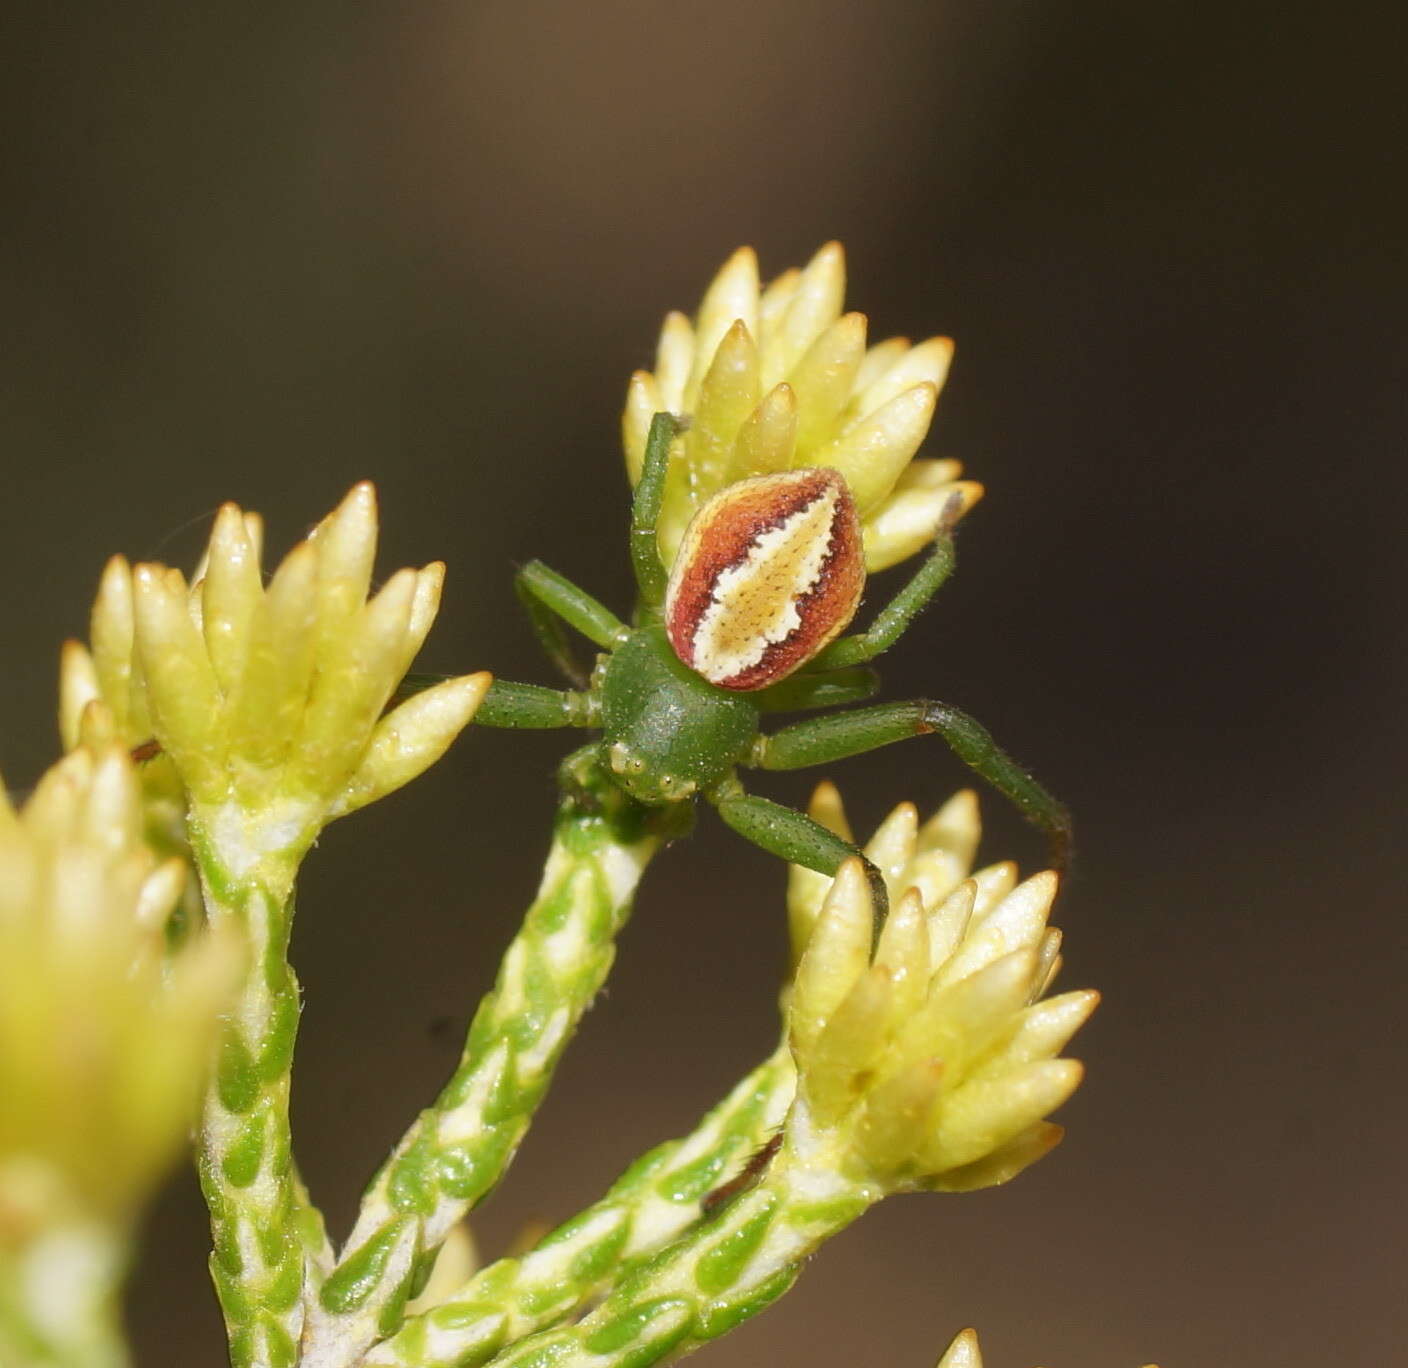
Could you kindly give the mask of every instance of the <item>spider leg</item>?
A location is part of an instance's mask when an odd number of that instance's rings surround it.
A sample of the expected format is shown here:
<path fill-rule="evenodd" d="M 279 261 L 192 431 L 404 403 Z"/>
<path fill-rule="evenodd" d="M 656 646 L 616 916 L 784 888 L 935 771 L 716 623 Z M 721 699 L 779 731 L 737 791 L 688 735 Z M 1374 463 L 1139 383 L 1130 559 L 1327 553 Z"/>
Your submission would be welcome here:
<path fill-rule="evenodd" d="M 787 861 L 833 877 L 846 859 L 859 858 L 864 866 L 873 901 L 877 937 L 888 911 L 888 895 L 883 876 L 858 847 L 831 831 L 807 815 L 757 795 L 748 794 L 734 777 L 705 792 L 726 825 L 758 847 Z"/>
<path fill-rule="evenodd" d="M 942 702 L 922 699 L 859 709 L 798 722 L 760 740 L 750 763 L 764 769 L 781 770 L 804 768 L 859 754 L 917 735 L 938 732 L 956 756 L 1016 806 L 1023 815 L 1047 835 L 1052 867 L 1062 874 L 1070 867 L 1073 828 L 1068 810 L 998 746 L 984 727 L 960 710 Z"/>
<path fill-rule="evenodd" d="M 559 690 L 537 685 L 520 683 L 494 678 L 473 719 L 481 725 L 499 728 L 534 729 L 595 726 L 595 706 L 589 694 Z M 453 677 L 445 674 L 416 673 L 405 675 L 388 703 L 388 708 Z"/>
<path fill-rule="evenodd" d="M 576 660 L 562 628 L 564 622 L 607 651 L 618 645 L 628 629 L 612 612 L 584 590 L 539 560 L 534 560 L 523 566 L 515 577 L 515 590 L 529 618 L 536 637 L 550 660 L 578 688 L 586 688 L 588 676 Z"/>
<path fill-rule="evenodd" d="M 595 726 L 594 707 L 589 694 L 557 690 L 542 686 L 502 680 L 495 678 L 474 717 L 477 723 L 494 728 L 539 729 Z"/>
<path fill-rule="evenodd" d="M 820 652 L 811 663 L 811 669 L 824 670 L 855 665 L 871 660 L 895 644 L 953 571 L 955 564 L 955 548 L 950 524 L 945 520 L 940 526 L 931 551 L 921 567 L 880 612 L 866 631 L 843 637 Z M 960 511 L 962 499 L 955 495 Z"/>
<path fill-rule="evenodd" d="M 663 499 L 671 445 L 675 437 L 685 430 L 686 423 L 671 413 L 655 413 L 648 433 L 642 471 L 633 497 L 629 544 L 632 563 L 642 605 L 656 609 L 663 603 L 668 576 L 660 560 L 656 530 Z"/>
<path fill-rule="evenodd" d="M 875 672 L 866 667 L 814 673 L 800 672 L 752 695 L 754 701 L 762 712 L 770 713 L 829 707 L 864 701 L 877 691 L 880 681 Z"/>

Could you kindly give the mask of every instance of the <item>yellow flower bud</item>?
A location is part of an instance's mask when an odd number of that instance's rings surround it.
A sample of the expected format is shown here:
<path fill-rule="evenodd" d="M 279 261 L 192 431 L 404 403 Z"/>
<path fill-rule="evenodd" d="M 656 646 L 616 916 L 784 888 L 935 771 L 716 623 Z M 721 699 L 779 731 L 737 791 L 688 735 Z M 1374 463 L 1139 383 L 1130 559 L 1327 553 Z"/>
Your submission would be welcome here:
<path fill-rule="evenodd" d="M 935 1368 L 983 1368 L 983 1361 L 976 1332 L 970 1328 L 963 1331 L 954 1339 L 938 1362 Z M 1147 1364 L 1143 1368 L 1157 1368 L 1157 1365 Z"/>
<path fill-rule="evenodd" d="M 845 863 L 832 882 L 794 875 L 789 894 L 794 934 L 805 938 L 788 1000 L 789 1040 L 799 1076 L 795 1132 L 802 1150 L 824 1153 L 854 1180 L 889 1191 L 919 1188 L 959 1190 L 1005 1181 L 1053 1147 L 1061 1132 L 1044 1119 L 1074 1091 L 1082 1075 L 1078 1063 L 1054 1058 L 1097 1004 L 1090 991 L 1038 1002 L 1055 970 L 1058 940 L 1045 924 L 1057 887 L 1049 872 L 1019 884 L 1011 864 L 993 866 L 964 879 L 977 837 L 977 811 L 971 794 L 961 794 L 921 826 L 912 804 L 900 804 L 880 826 L 864 850 L 891 890 L 892 910 L 871 955 L 871 895 L 860 860 Z M 828 785 L 814 798 L 813 813 L 833 830 L 846 830 L 839 797 Z"/>
<path fill-rule="evenodd" d="M 180 861 L 161 861 L 144 842 L 141 785 L 123 747 L 111 745 L 99 751 L 78 748 L 49 771 L 19 812 L 0 799 L 0 1098 L 0 1241 L 28 1238 L 39 1225 L 84 1219 L 120 1227 L 130 1219 L 181 1143 L 198 1103 L 221 1010 L 228 1004 L 238 977 L 241 951 L 236 938 L 199 931 L 169 952 L 165 926 L 186 878 Z"/>
<path fill-rule="evenodd" d="M 653 371 L 636 371 L 629 384 L 621 428 L 631 483 L 639 479 L 652 415 L 665 410 L 689 419 L 690 427 L 673 444 L 658 529 L 661 561 L 670 568 L 693 513 L 726 484 L 791 468 L 826 466 L 842 471 L 851 487 L 862 522 L 866 569 L 877 572 L 915 553 L 932 539 L 942 519 L 966 512 L 982 493 L 980 485 L 959 480 L 960 467 L 953 461 L 912 461 L 928 430 L 952 357 L 953 343 L 938 337 L 914 346 L 896 337 L 867 348 L 864 314 L 842 312 L 845 281 L 844 251 L 834 242 L 823 247 L 803 270 L 789 270 L 762 290 L 753 249 L 741 248 L 725 263 L 707 289 L 694 321 L 673 311 L 662 327 Z"/>
<path fill-rule="evenodd" d="M 75 642 L 64 648 L 60 727 L 67 745 L 78 743 L 86 705 L 101 697 L 115 718 L 115 735 L 131 747 L 152 741 L 162 754 L 143 769 L 149 797 L 183 787 L 203 829 L 218 833 L 234 873 L 268 856 L 297 855 L 325 823 L 393 791 L 433 763 L 471 718 L 489 685 L 486 673 L 446 681 L 382 715 L 436 616 L 444 574 L 441 563 L 396 573 L 369 599 L 377 539 L 376 499 L 371 484 L 362 483 L 286 557 L 265 586 L 259 566 L 262 523 L 230 503 L 218 513 L 199 572 L 190 585 L 176 570 L 113 559 L 104 572 L 93 614 L 91 654 Z"/>
<path fill-rule="evenodd" d="M 920 828 L 912 804 L 901 804 L 877 830 L 864 851 L 884 876 L 893 904 L 906 888 L 916 887 L 926 908 L 936 908 L 969 874 L 982 832 L 976 795 L 969 789 L 956 794 Z M 832 882 L 828 877 L 799 866 L 789 867 L 788 906 L 794 966 L 805 948 Z M 826 781 L 816 788 L 808 809 L 810 817 L 848 841 L 854 840 L 838 790 Z M 933 913 L 927 915 L 932 937 L 939 936 L 932 951 L 936 963 L 948 956 L 957 938 L 942 944 L 942 928 Z"/>
<path fill-rule="evenodd" d="M 971 1329 L 964 1329 L 953 1341 L 938 1362 L 936 1368 L 983 1368 L 983 1365 L 976 1332 Z"/>

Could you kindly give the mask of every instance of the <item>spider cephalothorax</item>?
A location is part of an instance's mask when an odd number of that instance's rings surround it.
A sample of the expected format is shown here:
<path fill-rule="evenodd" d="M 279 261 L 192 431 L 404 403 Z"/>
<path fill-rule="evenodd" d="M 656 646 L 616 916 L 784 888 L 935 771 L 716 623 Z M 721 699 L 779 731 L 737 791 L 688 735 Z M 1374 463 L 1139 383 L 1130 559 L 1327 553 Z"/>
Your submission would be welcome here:
<path fill-rule="evenodd" d="M 656 416 L 632 510 L 631 551 L 640 597 L 634 626 L 628 626 L 588 594 L 538 561 L 519 571 L 518 590 L 546 652 L 578 688 L 566 691 L 496 680 L 476 719 L 489 726 L 527 728 L 581 726 L 601 733 L 563 765 L 568 788 L 587 765 L 641 803 L 657 809 L 706 797 L 729 826 L 772 854 L 830 875 L 858 849 L 804 814 L 744 791 L 738 768 L 786 770 L 819 765 L 920 734 L 938 732 L 958 755 L 1049 834 L 1057 867 L 1064 863 L 1071 828 L 1064 808 L 999 748 L 980 725 L 950 705 L 927 699 L 855 709 L 807 719 L 765 735 L 759 727 L 766 714 L 814 710 L 868 699 L 879 685 L 867 663 L 896 642 L 954 567 L 951 519 L 941 519 L 927 561 L 865 631 L 842 637 L 859 604 L 865 573 L 854 501 L 843 475 L 822 466 L 789 470 L 729 484 L 699 509 L 684 536 L 668 579 L 658 556 L 656 526 L 670 445 L 682 424 L 668 413 Z M 589 677 L 576 665 L 561 624 L 579 630 L 602 650 Z M 872 870 L 877 893 L 883 898 L 883 880 Z"/>

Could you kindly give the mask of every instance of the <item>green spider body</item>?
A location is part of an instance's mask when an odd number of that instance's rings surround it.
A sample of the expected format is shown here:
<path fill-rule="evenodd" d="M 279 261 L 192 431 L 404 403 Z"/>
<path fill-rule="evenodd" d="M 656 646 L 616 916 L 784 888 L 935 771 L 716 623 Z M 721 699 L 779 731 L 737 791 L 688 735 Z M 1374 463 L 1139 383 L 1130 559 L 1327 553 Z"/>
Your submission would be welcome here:
<path fill-rule="evenodd" d="M 728 691 L 710 683 L 678 659 L 661 624 L 655 623 L 633 629 L 620 647 L 602 658 L 599 679 L 600 752 L 616 781 L 636 800 L 651 806 L 686 800 L 720 782 L 748 758 L 759 731 L 760 709 L 748 694 Z"/>
<path fill-rule="evenodd" d="M 895 642 L 953 569 L 951 528 L 940 525 L 928 560 L 864 632 L 841 637 L 859 603 L 864 574 L 858 527 L 845 480 L 829 470 L 793 470 L 729 486 L 701 509 L 683 543 L 668 583 L 657 549 L 656 527 L 669 449 L 680 420 L 660 413 L 652 424 L 645 465 L 633 502 L 630 547 L 640 595 L 634 626 L 628 626 L 590 595 L 538 561 L 518 572 L 518 594 L 550 659 L 578 688 L 570 691 L 495 680 L 475 719 L 483 725 L 513 728 L 585 727 L 601 734 L 566 760 L 560 778 L 567 795 L 586 793 L 583 765 L 648 809 L 683 807 L 702 795 L 734 831 L 783 859 L 832 875 L 846 858 L 863 855 L 850 841 L 801 813 L 744 791 L 738 768 L 787 770 L 815 766 L 928 732 L 940 734 L 955 754 L 1012 801 L 1051 837 L 1053 864 L 1064 867 L 1071 829 L 1065 809 L 999 748 L 981 726 L 951 705 L 925 699 L 860 708 L 803 720 L 766 735 L 759 727 L 766 714 L 817 710 L 868 698 L 879 685 L 867 663 Z M 564 622 L 594 642 L 602 651 L 589 678 L 577 663 L 562 627 Z M 884 880 L 866 860 L 878 907 L 886 906 Z"/>

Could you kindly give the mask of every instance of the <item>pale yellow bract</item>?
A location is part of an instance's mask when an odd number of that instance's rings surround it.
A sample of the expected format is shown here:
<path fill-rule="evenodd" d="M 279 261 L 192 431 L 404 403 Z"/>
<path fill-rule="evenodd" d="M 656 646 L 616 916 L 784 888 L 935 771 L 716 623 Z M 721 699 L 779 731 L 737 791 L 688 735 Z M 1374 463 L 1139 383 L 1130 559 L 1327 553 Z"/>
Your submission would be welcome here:
<path fill-rule="evenodd" d="M 842 312 L 845 278 L 843 248 L 833 241 L 822 248 L 805 268 L 788 270 L 762 289 L 755 251 L 746 246 L 733 253 L 709 286 L 693 320 L 675 311 L 663 322 L 653 371 L 638 370 L 631 378 L 621 426 L 631 484 L 639 480 L 651 418 L 662 410 L 689 420 L 688 430 L 674 443 L 659 524 L 660 557 L 668 570 L 693 513 L 719 489 L 742 478 L 796 467 L 823 466 L 840 470 L 851 486 L 862 521 L 867 571 L 878 571 L 908 558 L 931 541 L 942 517 L 967 511 L 983 493 L 981 485 L 960 479 L 961 465 L 955 460 L 913 460 L 927 433 L 954 352 L 950 339 L 936 337 L 914 346 L 901 337 L 866 346 L 866 316 Z"/>

